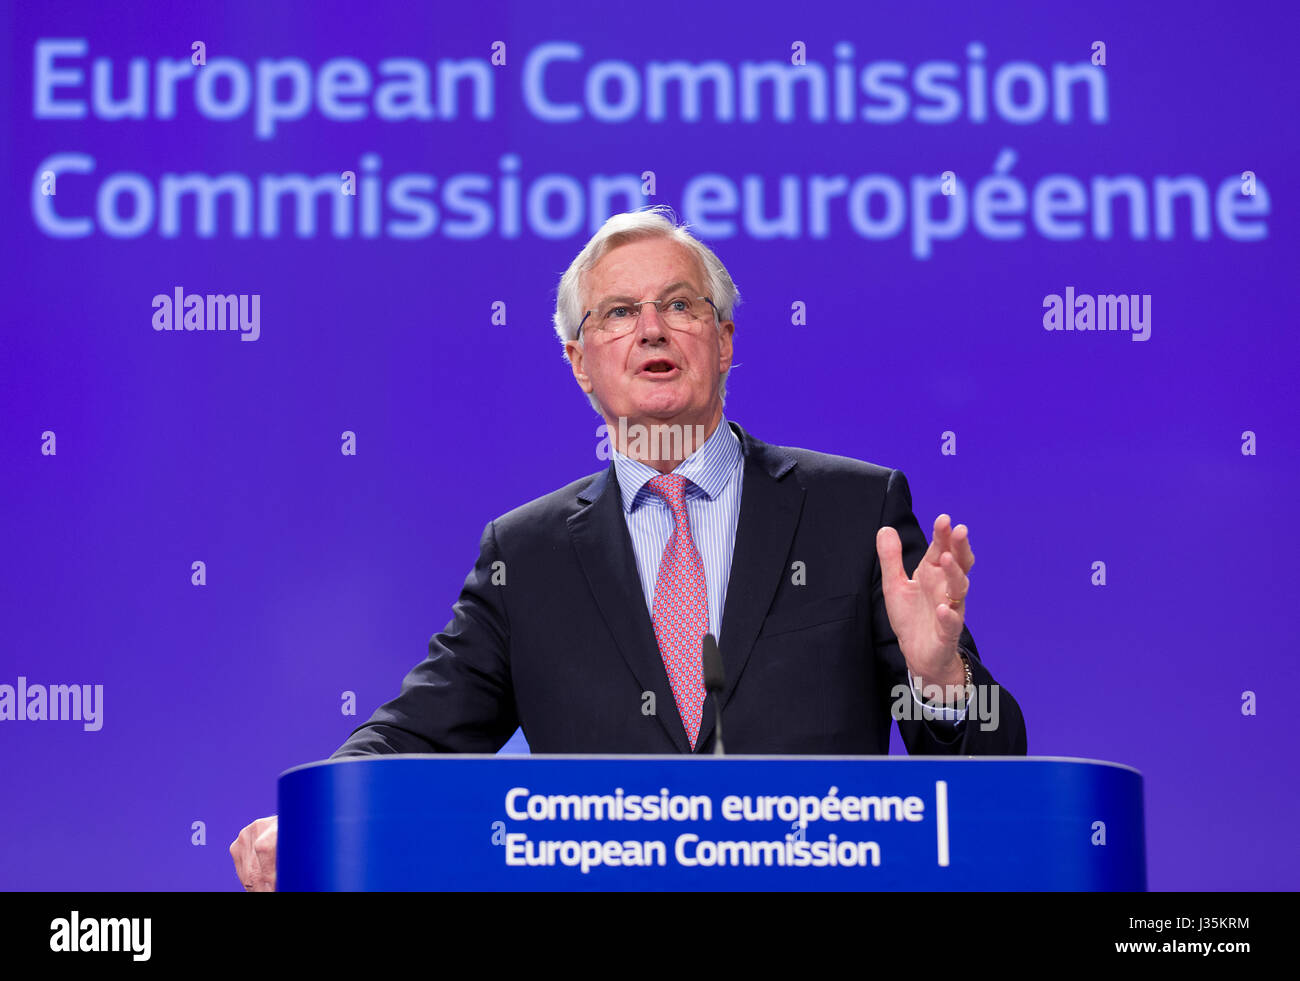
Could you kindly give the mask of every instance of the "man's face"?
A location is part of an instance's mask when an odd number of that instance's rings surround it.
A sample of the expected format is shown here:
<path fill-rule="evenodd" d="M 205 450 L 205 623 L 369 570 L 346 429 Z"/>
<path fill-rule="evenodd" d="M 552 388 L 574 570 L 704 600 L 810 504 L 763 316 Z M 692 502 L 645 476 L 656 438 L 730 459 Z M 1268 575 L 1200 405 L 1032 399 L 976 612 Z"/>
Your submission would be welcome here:
<path fill-rule="evenodd" d="M 599 315 L 594 311 L 582 328 L 583 344 L 569 342 L 566 346 L 576 380 L 585 392 L 594 393 L 612 427 L 624 416 L 630 424 L 672 423 L 712 427 L 721 417 L 721 377 L 731 364 L 734 323 L 724 320 L 719 331 L 711 309 L 699 332 L 690 333 L 666 327 L 655 305 L 646 303 L 633 331 L 612 339 L 592 329 Z M 609 301 L 665 300 L 677 295 L 709 296 L 703 271 L 688 248 L 668 238 L 657 237 L 624 244 L 610 251 L 588 272 L 583 285 L 583 309 L 597 311 Z"/>

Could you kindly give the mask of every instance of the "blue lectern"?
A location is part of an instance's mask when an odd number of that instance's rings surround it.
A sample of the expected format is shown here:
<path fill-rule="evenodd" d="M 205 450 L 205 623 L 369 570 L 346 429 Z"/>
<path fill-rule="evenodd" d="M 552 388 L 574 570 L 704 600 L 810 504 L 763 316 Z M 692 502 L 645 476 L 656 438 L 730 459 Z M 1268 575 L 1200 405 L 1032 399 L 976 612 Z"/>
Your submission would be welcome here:
<path fill-rule="evenodd" d="M 296 767 L 280 775 L 277 883 L 280 890 L 1144 890 L 1146 882 L 1141 774 L 1124 765 L 1076 759 L 1007 757 L 914 757 L 462 756 L 396 755 L 340 759 Z"/>

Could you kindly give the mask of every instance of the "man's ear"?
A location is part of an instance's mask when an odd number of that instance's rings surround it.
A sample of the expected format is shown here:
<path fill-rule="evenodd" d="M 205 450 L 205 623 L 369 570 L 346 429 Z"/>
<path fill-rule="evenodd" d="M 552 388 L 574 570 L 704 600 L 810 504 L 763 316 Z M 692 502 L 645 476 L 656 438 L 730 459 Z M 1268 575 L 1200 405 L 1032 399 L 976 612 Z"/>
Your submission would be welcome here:
<path fill-rule="evenodd" d="M 589 377 L 585 372 L 584 353 L 583 345 L 575 341 L 566 341 L 565 348 L 575 379 L 584 392 L 590 394 L 594 387 Z"/>
<path fill-rule="evenodd" d="M 719 326 L 719 344 L 720 348 L 719 373 L 724 375 L 731 367 L 733 355 L 733 338 L 735 326 L 733 321 L 722 321 Z"/>

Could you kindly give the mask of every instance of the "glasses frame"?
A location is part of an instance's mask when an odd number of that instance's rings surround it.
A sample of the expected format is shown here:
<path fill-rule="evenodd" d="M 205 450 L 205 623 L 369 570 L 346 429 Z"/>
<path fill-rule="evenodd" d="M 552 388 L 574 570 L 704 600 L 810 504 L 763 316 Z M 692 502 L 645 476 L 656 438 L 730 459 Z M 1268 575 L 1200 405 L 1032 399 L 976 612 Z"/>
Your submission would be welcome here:
<path fill-rule="evenodd" d="M 640 319 L 642 306 L 647 303 L 655 305 L 657 314 L 662 315 L 658 305 L 681 297 L 672 297 L 661 300 L 647 300 L 621 303 L 617 305 L 636 307 L 637 311 L 636 322 Z M 720 323 L 720 313 L 709 296 L 697 296 L 692 299 L 706 301 L 714 312 L 715 321 Z M 592 309 L 585 312 L 574 339 L 580 342 L 582 338 L 582 330 L 587 318 L 596 311 Z M 635 330 L 635 321 L 632 329 Z M 671 328 L 679 331 L 679 328 Z"/>

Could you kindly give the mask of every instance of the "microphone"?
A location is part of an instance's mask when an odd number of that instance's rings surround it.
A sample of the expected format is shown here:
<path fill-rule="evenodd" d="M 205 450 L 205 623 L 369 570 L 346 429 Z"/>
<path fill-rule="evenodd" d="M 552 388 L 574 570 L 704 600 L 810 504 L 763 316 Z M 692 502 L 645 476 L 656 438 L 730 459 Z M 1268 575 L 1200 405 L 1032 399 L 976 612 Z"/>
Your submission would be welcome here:
<path fill-rule="evenodd" d="M 724 755 L 722 720 L 722 715 L 719 697 L 725 686 L 725 675 L 718 645 L 714 636 L 710 633 L 704 636 L 702 643 L 702 655 L 703 682 L 707 696 L 712 696 L 715 713 L 715 725 L 716 731 L 714 755 Z"/>

